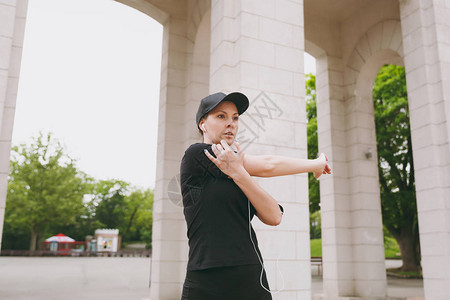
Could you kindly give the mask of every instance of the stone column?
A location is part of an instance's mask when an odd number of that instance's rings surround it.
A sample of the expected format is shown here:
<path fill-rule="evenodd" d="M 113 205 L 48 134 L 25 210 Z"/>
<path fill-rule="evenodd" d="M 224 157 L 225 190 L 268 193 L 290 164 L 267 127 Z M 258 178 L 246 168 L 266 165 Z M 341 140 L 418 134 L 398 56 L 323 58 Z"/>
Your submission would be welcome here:
<path fill-rule="evenodd" d="M 20 70 L 24 36 L 27 12 L 28 0 L 0 0 L 0 249 L 1 243 L 5 209 L 9 168 L 12 133 L 16 103 Z"/>
<path fill-rule="evenodd" d="M 349 196 L 351 217 L 347 225 L 350 231 L 352 248 L 353 295 L 362 298 L 382 298 L 386 296 L 386 274 L 380 194 L 377 159 L 377 150 L 376 133 L 374 117 L 374 108 L 372 96 L 373 83 L 378 72 L 382 65 L 372 69 L 370 61 L 366 61 L 365 67 L 360 70 L 353 95 L 347 94 L 345 115 L 346 125 L 347 159 L 347 173 L 349 184 Z M 347 84 L 353 80 L 345 78 Z"/>
<path fill-rule="evenodd" d="M 372 96 L 372 85 L 380 65 L 374 63 L 381 61 L 377 56 L 372 59 L 376 62 L 360 61 L 360 66 L 354 66 L 352 59 L 345 68 L 341 58 L 323 55 L 317 58 L 317 95 L 319 146 L 320 151 L 328 154 L 331 159 L 334 174 L 321 180 L 322 245 L 324 264 L 324 295 L 326 299 L 368 297 L 383 298 L 386 294 L 386 281 L 380 198 L 379 193 L 374 114 Z"/>
<path fill-rule="evenodd" d="M 192 0 L 181 3 L 177 0 L 167 4 L 170 15 L 160 22 L 164 25 L 162 57 L 158 143 L 157 162 L 158 162 L 155 192 L 153 231 L 153 246 L 151 280 L 151 299 L 159 300 L 166 299 L 180 299 L 186 272 L 188 252 L 187 229 L 182 207 L 182 199 L 179 182 L 180 163 L 186 149 L 191 144 L 199 141 L 199 134 L 195 125 L 195 115 L 200 99 L 207 95 L 209 83 L 210 6 L 210 2 L 206 0 Z"/>
<path fill-rule="evenodd" d="M 257 0 L 212 0 L 211 25 L 212 29 L 210 75 L 210 92 L 225 91 L 223 92 L 240 91 L 249 96 L 250 106 L 248 110 L 240 119 L 240 127 L 237 137 L 247 154 L 272 154 L 306 158 L 306 109 L 304 95 L 303 57 L 304 53 L 303 1 Z M 274 295 L 274 299 L 310 299 L 311 293 L 308 192 L 306 174 L 273 178 L 255 178 L 259 184 L 275 198 L 285 209 L 282 224 L 275 228 L 262 224 L 256 217 L 252 223 L 257 233 L 265 263 L 271 290 L 282 289 L 284 280 L 284 291 Z"/>
<path fill-rule="evenodd" d="M 347 172 L 347 163 L 345 129 L 345 108 L 343 80 L 343 64 L 341 59 L 324 54 L 316 58 L 316 72 L 317 112 L 319 152 L 326 153 L 332 165 L 332 176 L 324 176 L 320 181 L 322 240 L 323 266 L 323 288 L 325 299 L 331 299 L 343 295 L 353 295 L 353 267 L 352 260 L 353 254 L 351 232 L 351 206 L 349 194 L 350 189 Z"/>
<path fill-rule="evenodd" d="M 182 287 L 186 271 L 188 253 L 186 233 L 186 224 L 180 202 L 180 191 L 176 189 L 177 185 L 171 183 L 179 175 L 180 162 L 185 149 L 184 142 L 185 138 L 184 131 L 185 126 L 182 115 L 185 99 L 186 56 L 189 50 L 186 35 L 186 21 L 183 16 L 172 16 L 164 21 L 161 75 L 161 85 L 158 122 L 157 157 L 157 165 L 153 213 L 151 281 L 150 299 L 160 300 L 179 299 L 182 291 Z"/>
<path fill-rule="evenodd" d="M 411 132 L 414 161 L 414 166 L 422 262 L 425 294 L 427 299 L 447 299 L 450 294 L 450 230 L 450 147 L 449 143 L 450 123 L 450 15 L 450 2 L 429 0 L 431 1 L 400 1 L 400 9 L 408 95 L 409 101 Z"/>

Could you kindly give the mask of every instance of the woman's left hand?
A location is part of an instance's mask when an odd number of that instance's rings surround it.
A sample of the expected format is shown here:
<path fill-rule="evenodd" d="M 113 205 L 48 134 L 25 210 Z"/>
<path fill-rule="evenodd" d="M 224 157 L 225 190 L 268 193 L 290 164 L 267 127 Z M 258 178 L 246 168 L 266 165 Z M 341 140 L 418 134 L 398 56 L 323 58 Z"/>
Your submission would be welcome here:
<path fill-rule="evenodd" d="M 244 172 L 246 172 L 243 164 L 244 160 L 245 153 L 241 151 L 240 144 L 236 141 L 233 142 L 235 145 L 238 152 L 236 154 L 234 151 L 228 144 L 225 140 L 221 140 L 221 144 L 212 144 L 212 149 L 217 158 L 214 158 L 205 148 L 205 154 L 220 170 L 231 178 L 235 178 Z"/>
<path fill-rule="evenodd" d="M 316 160 L 318 163 L 318 168 L 313 173 L 314 177 L 317 179 L 323 174 L 331 174 L 331 169 L 327 162 L 328 162 L 328 159 L 324 153 L 320 153 L 322 154 Z"/>

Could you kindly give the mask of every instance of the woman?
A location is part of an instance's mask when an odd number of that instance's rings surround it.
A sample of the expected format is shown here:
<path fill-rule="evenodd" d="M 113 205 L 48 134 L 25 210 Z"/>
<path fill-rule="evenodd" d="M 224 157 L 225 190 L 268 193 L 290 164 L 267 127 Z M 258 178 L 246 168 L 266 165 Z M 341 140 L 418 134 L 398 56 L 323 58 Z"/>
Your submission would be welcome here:
<path fill-rule="evenodd" d="M 180 166 L 180 178 L 189 247 L 189 257 L 186 277 L 183 287 L 182 300 L 220 299 L 259 300 L 272 299 L 263 264 L 255 233 L 250 222 L 255 214 L 264 224 L 275 226 L 281 223 L 283 209 L 272 196 L 265 192 L 250 176 L 268 177 L 310 172 L 314 172 L 315 177 L 331 172 L 324 154 L 315 160 L 308 160 L 269 155 L 259 156 L 245 155 L 235 139 L 238 130 L 239 116 L 250 106 L 247 97 L 240 93 L 236 92 L 228 95 L 217 93 L 202 99 L 196 117 L 197 125 L 203 137 L 203 143 L 195 143 L 186 150 Z M 234 144 L 237 151 L 230 148 Z"/>

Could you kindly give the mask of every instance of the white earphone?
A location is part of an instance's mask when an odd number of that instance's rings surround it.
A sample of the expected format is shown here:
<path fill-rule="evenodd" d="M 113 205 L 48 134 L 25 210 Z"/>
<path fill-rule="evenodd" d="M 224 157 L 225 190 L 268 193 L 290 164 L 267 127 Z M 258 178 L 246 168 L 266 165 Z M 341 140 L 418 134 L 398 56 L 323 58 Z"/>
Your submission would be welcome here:
<path fill-rule="evenodd" d="M 202 127 L 205 131 L 206 133 L 206 129 L 203 123 L 202 126 Z"/>
<path fill-rule="evenodd" d="M 248 211 L 249 229 L 249 233 L 250 239 L 254 249 L 262 268 L 261 270 L 260 279 L 260 284 L 263 289 L 272 294 L 276 294 L 284 290 L 285 284 L 283 275 L 279 267 L 279 255 L 277 258 L 277 269 L 281 277 L 282 281 L 282 288 L 276 291 L 272 291 L 268 288 L 266 288 L 263 284 L 263 279 L 262 281 L 264 270 L 264 264 L 261 257 L 260 257 L 256 248 L 256 246 L 252 238 L 251 229 L 251 219 L 250 206 L 250 202 L 248 199 Z"/>

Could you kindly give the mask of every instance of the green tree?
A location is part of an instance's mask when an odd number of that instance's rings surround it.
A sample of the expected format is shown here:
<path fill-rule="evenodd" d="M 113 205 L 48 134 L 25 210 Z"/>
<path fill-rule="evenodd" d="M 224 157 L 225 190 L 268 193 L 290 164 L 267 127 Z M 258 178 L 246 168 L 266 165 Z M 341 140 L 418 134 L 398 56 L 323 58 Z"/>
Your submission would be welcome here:
<path fill-rule="evenodd" d="M 5 217 L 5 229 L 23 233 L 28 232 L 30 237 L 29 250 L 35 250 L 38 242 L 47 229 L 56 224 L 69 225 L 76 223 L 76 218 L 81 212 L 83 208 L 82 198 L 86 191 L 85 175 L 76 168 L 75 161 L 66 154 L 59 141 L 52 137 L 50 132 L 45 136 L 40 132 L 38 137 L 33 139 L 32 143 L 12 147 Z"/>
<path fill-rule="evenodd" d="M 88 184 L 89 188 L 87 194 L 84 195 L 83 202 L 83 207 L 80 214 L 76 216 L 76 223 L 70 225 L 60 224 L 56 224 L 48 229 L 48 236 L 58 232 L 61 232 L 73 238 L 78 241 L 84 241 L 87 235 L 93 235 L 96 229 L 104 227 L 102 223 L 98 221 L 95 215 L 95 206 L 92 200 L 93 186 L 93 179 L 91 179 Z"/>
<path fill-rule="evenodd" d="M 417 211 L 414 178 L 414 170 L 410 130 L 408 103 L 406 84 L 405 71 L 403 67 L 391 65 L 386 65 L 381 68 L 374 83 L 373 94 L 375 116 L 378 158 L 378 163 L 383 223 L 390 233 L 397 241 L 400 247 L 403 262 L 402 271 L 415 271 L 420 270 L 420 252 Z"/>
<path fill-rule="evenodd" d="M 5 220 L 3 229 L 2 244 L 2 249 L 20 250 L 24 250 L 29 248 L 30 244 L 30 234 L 29 230 L 23 228 L 13 227 L 11 225 L 6 219 L 6 213 L 5 215 Z"/>
<path fill-rule="evenodd" d="M 138 241 L 142 241 L 150 245 L 151 240 L 152 224 L 153 193 L 150 189 L 144 190 L 131 187 L 129 183 L 114 179 L 112 180 L 101 180 L 95 183 L 92 195 L 90 195 L 91 199 L 88 203 L 89 219 L 99 228 L 114 228 L 119 229 L 119 233 L 122 237 L 122 242 Z"/>
<path fill-rule="evenodd" d="M 305 88 L 306 86 L 306 101 L 307 123 L 307 143 L 308 159 L 315 159 L 318 155 L 318 145 L 317 122 L 316 93 L 315 77 L 312 73 L 306 75 Z M 309 189 L 309 202 L 310 218 L 311 238 L 320 238 L 321 234 L 320 225 L 318 228 L 316 224 L 320 224 L 320 189 L 319 182 L 314 177 L 312 173 L 308 173 Z"/>
<path fill-rule="evenodd" d="M 125 227 L 126 217 L 126 198 L 129 193 L 129 183 L 119 180 L 114 179 L 112 180 L 101 180 L 95 184 L 93 195 L 92 203 L 95 207 L 95 218 L 104 228 L 117 228 L 122 234 Z"/>
<path fill-rule="evenodd" d="M 153 215 L 153 191 L 148 189 L 143 191 L 142 190 L 138 190 L 133 193 L 135 197 L 131 203 L 130 207 L 134 207 L 139 206 L 139 208 L 134 215 L 132 219 L 132 225 L 130 226 L 128 238 L 129 241 L 135 241 L 146 242 L 147 248 L 151 248 L 152 227 Z M 130 209 L 130 213 L 134 211 L 134 209 Z M 129 220 L 131 220 L 132 213 L 130 216 Z"/>
<path fill-rule="evenodd" d="M 150 234 L 151 236 L 152 219 L 153 197 L 153 192 L 149 189 L 145 190 L 135 189 L 126 199 L 126 217 L 125 230 L 123 233 L 122 237 L 124 241 L 143 241 L 148 237 L 141 238 L 142 232 L 140 231 L 145 228 L 150 230 Z M 149 241 L 145 240 L 148 244 Z"/>

